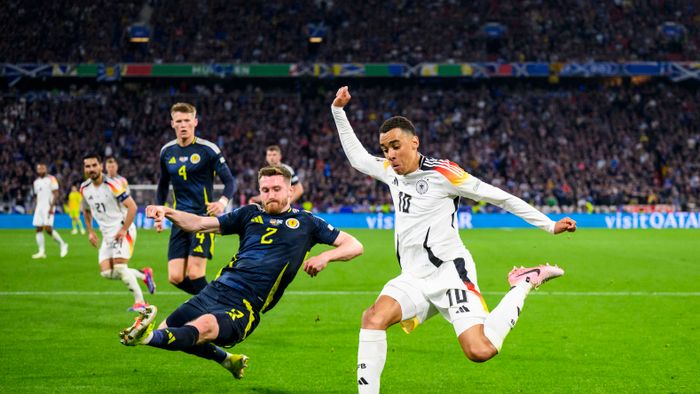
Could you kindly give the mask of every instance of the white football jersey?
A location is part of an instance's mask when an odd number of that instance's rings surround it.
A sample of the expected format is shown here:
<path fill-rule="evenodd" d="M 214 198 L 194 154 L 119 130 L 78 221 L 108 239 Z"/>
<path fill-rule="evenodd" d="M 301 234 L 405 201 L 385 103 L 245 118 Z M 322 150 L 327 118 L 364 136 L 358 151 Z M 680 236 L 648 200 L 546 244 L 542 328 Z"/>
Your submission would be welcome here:
<path fill-rule="evenodd" d="M 59 188 L 59 184 L 57 180 L 54 176 L 48 174 L 43 177 L 37 178 L 33 183 L 33 191 L 36 196 L 37 201 L 36 202 L 37 207 L 44 208 L 48 208 L 51 204 L 53 200 L 53 191 L 58 190 Z"/>
<path fill-rule="evenodd" d="M 121 183 L 103 173 L 103 181 L 99 186 L 95 186 L 90 178 L 81 184 L 80 191 L 83 196 L 82 205 L 84 209 L 89 209 L 99 225 L 101 231 L 104 236 L 114 236 L 122 226 L 127 213 L 127 208 L 123 205 L 123 201 L 127 199 L 129 195 Z"/>
<path fill-rule="evenodd" d="M 389 186 L 395 209 L 395 247 L 402 270 L 418 277 L 424 277 L 433 273 L 442 262 L 451 261 L 469 254 L 459 236 L 456 214 L 458 209 L 460 196 L 477 201 L 484 201 L 498 206 L 522 218 L 531 224 L 551 233 L 554 228 L 554 221 L 519 198 L 482 181 L 466 172 L 453 162 L 420 156 L 419 169 L 404 176 L 395 173 L 388 160 L 370 155 L 357 138 L 342 108 L 332 107 L 333 114 L 343 148 L 352 166 L 356 169 L 385 183 Z"/>

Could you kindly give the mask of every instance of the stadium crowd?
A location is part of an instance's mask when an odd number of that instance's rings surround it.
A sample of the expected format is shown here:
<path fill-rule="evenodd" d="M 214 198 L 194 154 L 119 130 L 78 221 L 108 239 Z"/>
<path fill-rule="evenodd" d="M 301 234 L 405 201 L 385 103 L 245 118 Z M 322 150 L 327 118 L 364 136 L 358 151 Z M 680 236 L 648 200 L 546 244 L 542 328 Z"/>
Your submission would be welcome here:
<path fill-rule="evenodd" d="M 522 82 L 480 84 L 413 80 L 400 83 L 359 81 L 353 85 L 353 101 L 347 111 L 360 138 L 370 152 L 380 157 L 376 133 L 383 119 L 400 113 L 413 121 L 417 128 L 424 154 L 457 162 L 469 172 L 540 207 L 566 211 L 632 204 L 671 204 L 680 209 L 695 210 L 700 199 L 700 121 L 698 107 L 700 94 L 694 86 L 653 82 L 640 85 L 609 87 L 596 83 L 551 87 Z M 256 169 L 264 163 L 265 147 L 271 143 L 281 145 L 285 161 L 296 169 L 306 188 L 303 200 L 319 212 L 388 210 L 388 188 L 353 170 L 344 156 L 333 125 L 329 107 L 337 83 L 296 82 L 296 87 L 251 85 L 236 86 L 180 84 L 176 87 L 120 85 L 98 85 L 3 95 L 0 99 L 0 199 L 4 211 L 24 211 L 32 208 L 30 189 L 36 162 L 45 161 L 61 183 L 63 194 L 82 180 L 81 154 L 92 150 L 119 157 L 121 172 L 133 184 L 156 184 L 159 174 L 159 148 L 174 137 L 169 125 L 169 108 L 175 101 L 190 101 L 198 107 L 200 122 L 197 134 L 220 145 L 237 180 L 239 197 L 234 205 L 245 203 L 256 191 Z M 136 194 L 138 204 L 151 202 L 152 194 Z"/>
<path fill-rule="evenodd" d="M 422 62 L 507 61 L 666 60 L 695 60 L 700 50 L 698 24 L 700 8 L 695 1 L 667 0 L 589 2 L 585 1 L 502 1 L 482 0 L 465 3 L 454 0 L 430 1 L 372 1 L 360 8 L 353 2 L 311 0 L 278 2 L 213 0 L 201 2 L 152 0 L 140 1 L 73 0 L 69 1 L 8 0 L 0 10 L 0 60 L 14 63 L 31 62 L 242 62 L 402 62 L 413 64 Z M 132 37 L 150 39 L 147 43 L 131 41 Z M 309 42 L 311 36 L 322 39 L 317 45 Z"/>

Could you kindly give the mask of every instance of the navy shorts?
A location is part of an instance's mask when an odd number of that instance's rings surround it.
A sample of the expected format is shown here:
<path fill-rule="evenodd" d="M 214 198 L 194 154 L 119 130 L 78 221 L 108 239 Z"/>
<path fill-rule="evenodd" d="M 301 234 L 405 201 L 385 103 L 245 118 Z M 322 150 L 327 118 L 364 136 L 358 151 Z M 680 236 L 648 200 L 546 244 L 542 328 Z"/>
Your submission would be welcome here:
<path fill-rule="evenodd" d="M 213 344 L 225 347 L 230 347 L 242 341 L 254 331 L 260 321 L 259 314 L 245 297 L 235 290 L 217 281 L 211 281 L 202 291 L 180 306 L 165 320 L 168 327 L 181 327 L 201 316 L 207 314 L 214 314 L 219 326 L 219 333 Z"/>
<path fill-rule="evenodd" d="M 176 226 L 172 226 L 169 242 L 168 251 L 168 260 L 179 258 L 186 258 L 189 256 L 203 257 L 207 259 L 211 259 L 213 255 L 214 243 L 214 238 L 215 234 L 211 233 L 189 233 Z"/>

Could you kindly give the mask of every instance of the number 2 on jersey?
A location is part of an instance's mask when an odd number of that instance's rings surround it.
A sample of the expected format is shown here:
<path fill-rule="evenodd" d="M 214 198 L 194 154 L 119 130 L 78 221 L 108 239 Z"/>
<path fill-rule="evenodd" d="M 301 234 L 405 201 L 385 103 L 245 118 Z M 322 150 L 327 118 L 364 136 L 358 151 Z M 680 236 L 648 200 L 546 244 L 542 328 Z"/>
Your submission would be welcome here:
<path fill-rule="evenodd" d="M 278 230 L 279 229 L 275 228 L 268 227 L 267 229 L 266 227 L 266 232 L 261 238 L 261 244 L 270 244 L 274 241 L 273 240 L 269 238 L 271 236 L 277 232 Z"/>
<path fill-rule="evenodd" d="M 183 164 L 178 170 L 178 174 L 183 177 L 183 180 L 187 181 L 187 177 L 186 166 Z"/>

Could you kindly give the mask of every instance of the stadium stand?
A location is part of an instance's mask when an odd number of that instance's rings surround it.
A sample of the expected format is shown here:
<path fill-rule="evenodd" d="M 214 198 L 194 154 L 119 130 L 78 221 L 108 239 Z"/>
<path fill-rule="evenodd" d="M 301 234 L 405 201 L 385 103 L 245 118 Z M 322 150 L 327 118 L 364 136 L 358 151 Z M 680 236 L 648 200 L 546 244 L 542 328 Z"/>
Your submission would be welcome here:
<path fill-rule="evenodd" d="M 354 100 L 348 111 L 358 134 L 371 152 L 380 157 L 376 133 L 383 119 L 399 113 L 413 120 L 417 127 L 424 154 L 459 162 L 466 170 L 545 209 L 557 211 L 586 211 L 588 202 L 597 208 L 627 204 L 669 204 L 682 210 L 695 209 L 700 198 L 700 182 L 697 159 L 700 146 L 700 122 L 697 105 L 700 95 L 695 85 L 658 82 L 610 87 L 600 82 L 570 83 L 555 86 L 526 82 L 480 83 L 413 79 L 404 82 L 353 80 Z M 191 84 L 183 81 L 176 86 L 141 84 L 103 86 L 98 84 L 50 90 L 13 92 L 0 98 L 0 142 L 3 147 L 0 159 L 1 199 L 5 210 L 23 211 L 30 207 L 29 186 L 33 177 L 33 162 L 50 157 L 49 172 L 57 175 L 65 191 L 82 179 L 80 158 L 83 152 L 93 149 L 119 157 L 123 174 L 133 183 L 157 183 L 159 146 L 173 138 L 167 108 L 175 101 L 191 101 L 198 107 L 200 120 L 199 134 L 221 146 L 236 176 L 241 197 L 236 204 L 255 194 L 255 169 L 263 163 L 265 146 L 272 143 L 281 144 L 286 161 L 297 169 L 307 189 L 303 199 L 312 202 L 315 210 L 326 212 L 369 211 L 391 201 L 385 187 L 351 170 L 340 149 L 328 109 L 338 81 L 297 81 L 281 83 L 239 84 Z"/>
<path fill-rule="evenodd" d="M 414 64 L 426 61 L 447 62 L 500 60 L 505 61 L 669 60 L 694 59 L 698 51 L 700 7 L 694 1 L 636 1 L 622 0 L 602 2 L 472 1 L 466 6 L 458 1 L 372 1 L 359 8 L 352 2 L 328 1 L 301 1 L 279 2 L 218 0 L 202 2 L 152 0 L 148 1 L 66 1 L 8 0 L 0 11 L 0 23 L 3 39 L 0 43 L 0 61 L 23 62 L 245 62 L 399 62 Z"/>

